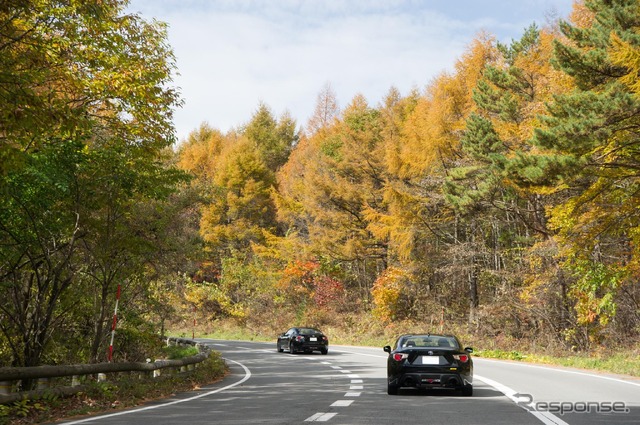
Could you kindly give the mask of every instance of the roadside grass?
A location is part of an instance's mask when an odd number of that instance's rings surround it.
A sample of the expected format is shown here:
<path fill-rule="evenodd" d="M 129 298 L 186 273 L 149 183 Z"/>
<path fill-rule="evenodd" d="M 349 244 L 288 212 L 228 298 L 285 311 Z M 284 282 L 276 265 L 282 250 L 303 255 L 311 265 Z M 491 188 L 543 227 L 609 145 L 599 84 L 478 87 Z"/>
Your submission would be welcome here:
<path fill-rule="evenodd" d="M 272 336 L 258 334 L 253 331 L 246 329 L 233 329 L 221 328 L 209 333 L 207 333 L 201 336 L 203 338 L 226 340 L 257 341 L 262 342 L 276 341 L 276 333 Z"/>
<path fill-rule="evenodd" d="M 199 351 L 197 347 L 191 346 L 164 346 L 162 350 L 166 358 L 171 360 L 180 359 L 187 357 L 198 355 Z"/>
<path fill-rule="evenodd" d="M 34 400 L 25 400 L 0 406 L 0 425 L 28 425 L 46 422 L 53 422 L 61 419 L 98 413 L 114 412 L 121 409 L 134 407 L 155 399 L 164 398 L 177 393 L 194 390 L 213 383 L 223 378 L 227 372 L 226 365 L 219 352 L 212 351 L 208 359 L 201 363 L 193 371 L 181 373 L 162 375 L 156 378 L 145 378 L 141 379 L 137 376 L 119 376 L 116 380 L 90 383 L 85 392 L 69 397 L 45 397 Z M 196 347 L 167 347 L 166 351 L 179 358 L 194 354 L 188 354 Z"/>
<path fill-rule="evenodd" d="M 253 341 L 258 341 L 262 342 L 275 341 L 276 336 L 275 332 L 272 336 L 267 335 L 265 331 L 258 331 L 244 327 L 239 326 L 225 321 L 216 321 L 215 325 L 193 329 L 175 328 L 168 332 L 168 335 L 186 338 L 191 338 L 193 334 L 197 338 L 202 338 L 224 340 Z"/>

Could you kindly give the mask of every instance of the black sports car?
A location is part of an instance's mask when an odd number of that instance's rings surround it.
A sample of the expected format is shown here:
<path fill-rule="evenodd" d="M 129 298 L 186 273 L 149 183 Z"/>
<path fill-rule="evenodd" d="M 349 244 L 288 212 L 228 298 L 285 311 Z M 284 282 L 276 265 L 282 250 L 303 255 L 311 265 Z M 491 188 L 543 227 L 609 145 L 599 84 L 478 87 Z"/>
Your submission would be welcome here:
<path fill-rule="evenodd" d="M 473 392 L 473 363 L 470 355 L 474 350 L 469 347 L 463 349 L 455 336 L 447 335 L 415 334 L 417 335 L 402 335 L 396 341 L 393 347 L 386 346 L 382 349 L 389 354 L 387 365 L 388 387 L 388 394 L 395 395 L 401 387 L 425 388 L 445 388 L 459 390 L 466 396 L 471 396 Z"/>
<path fill-rule="evenodd" d="M 313 328 L 299 327 L 289 328 L 288 331 L 278 336 L 277 343 L 277 351 L 282 352 L 286 349 L 292 354 L 299 352 L 311 353 L 313 351 L 319 351 L 323 354 L 328 354 L 329 339 L 319 330 Z"/>

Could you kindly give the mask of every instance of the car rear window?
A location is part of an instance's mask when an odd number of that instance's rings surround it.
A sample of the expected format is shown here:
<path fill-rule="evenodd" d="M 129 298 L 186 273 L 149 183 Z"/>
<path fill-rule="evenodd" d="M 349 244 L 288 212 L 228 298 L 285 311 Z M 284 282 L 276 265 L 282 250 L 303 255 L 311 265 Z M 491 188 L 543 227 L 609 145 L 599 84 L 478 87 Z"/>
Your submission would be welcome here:
<path fill-rule="evenodd" d="M 315 329 L 302 328 L 304 329 L 300 329 L 299 333 L 302 335 L 310 335 L 318 333 L 320 333 L 321 332 Z"/>
<path fill-rule="evenodd" d="M 401 348 L 411 347 L 415 347 L 419 348 L 423 347 L 427 348 L 454 348 L 459 349 L 458 344 L 455 338 L 451 337 L 428 335 L 423 336 L 413 336 L 405 338 L 401 342 Z"/>

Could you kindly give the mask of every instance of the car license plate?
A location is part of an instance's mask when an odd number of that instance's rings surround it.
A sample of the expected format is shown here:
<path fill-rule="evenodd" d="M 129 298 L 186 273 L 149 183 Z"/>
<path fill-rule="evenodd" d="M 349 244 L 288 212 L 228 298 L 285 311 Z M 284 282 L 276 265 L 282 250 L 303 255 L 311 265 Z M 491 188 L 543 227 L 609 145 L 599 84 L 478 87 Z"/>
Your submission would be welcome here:
<path fill-rule="evenodd" d="M 421 363 L 424 365 L 436 365 L 440 364 L 440 356 L 421 356 Z"/>
<path fill-rule="evenodd" d="M 317 338 L 315 337 L 310 337 L 309 340 L 313 342 L 317 341 Z"/>

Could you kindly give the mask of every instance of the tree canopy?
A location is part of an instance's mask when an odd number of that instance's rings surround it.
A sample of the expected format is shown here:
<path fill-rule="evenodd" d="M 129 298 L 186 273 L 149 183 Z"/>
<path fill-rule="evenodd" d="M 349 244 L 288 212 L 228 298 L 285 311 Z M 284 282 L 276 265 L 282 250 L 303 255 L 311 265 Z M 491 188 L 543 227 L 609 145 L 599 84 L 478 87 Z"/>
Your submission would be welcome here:
<path fill-rule="evenodd" d="M 392 86 L 377 106 L 359 94 L 340 107 L 329 82 L 320 90 L 313 115 L 302 129 L 287 111 L 278 116 L 262 101 L 247 121 L 224 133 L 205 122 L 177 145 L 171 123 L 173 110 L 182 102 L 171 82 L 175 66 L 164 24 L 124 13 L 125 0 L 71 2 L 10 0 L 0 5 L 0 245 L 0 351 L 2 364 L 31 365 L 69 361 L 102 361 L 117 286 L 124 288 L 121 358 L 134 358 L 166 327 L 182 330 L 196 318 L 205 328 L 226 322 L 269 335 L 294 323 L 331 328 L 337 334 L 390 334 L 409 327 L 437 328 L 441 322 L 482 341 L 577 350 L 637 343 L 640 326 L 638 157 L 640 9 L 636 0 L 588 0 L 577 2 L 568 19 L 524 28 L 520 38 L 503 44 L 490 34 L 479 33 L 449 70 L 405 95 Z M 68 350 L 71 339 L 81 350 Z"/>
<path fill-rule="evenodd" d="M 127 291 L 137 292 L 138 278 L 157 252 L 154 244 L 159 225 L 135 220 L 144 203 L 164 200 L 187 175 L 168 164 L 166 150 L 176 141 L 171 121 L 173 110 L 180 102 L 176 89 L 170 86 L 175 63 L 166 41 L 166 28 L 162 23 L 145 21 L 138 15 L 124 15 L 124 0 L 74 2 L 42 1 L 9 1 L 0 6 L 0 118 L 0 155 L 2 159 L 0 214 L 0 281 L 5 295 L 0 305 L 3 358 L 11 358 L 14 365 L 31 366 L 53 361 L 51 346 L 64 347 L 64 339 L 76 337 L 91 341 L 86 351 L 94 361 L 103 353 L 106 323 L 117 285 L 129 280 Z"/>

